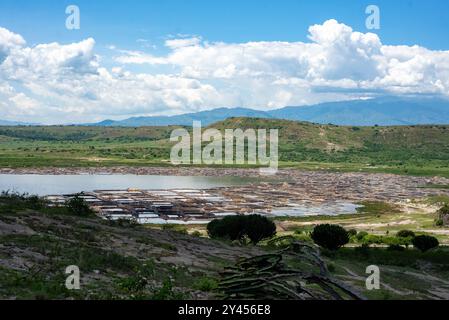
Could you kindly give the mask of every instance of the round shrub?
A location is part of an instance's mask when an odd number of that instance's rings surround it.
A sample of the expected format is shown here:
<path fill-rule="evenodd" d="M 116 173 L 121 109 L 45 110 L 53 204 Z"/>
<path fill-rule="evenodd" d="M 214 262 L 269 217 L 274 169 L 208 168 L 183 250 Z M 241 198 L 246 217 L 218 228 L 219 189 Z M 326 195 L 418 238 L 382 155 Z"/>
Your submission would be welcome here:
<path fill-rule="evenodd" d="M 349 242 L 349 238 L 348 233 L 344 228 L 338 225 L 322 224 L 324 225 L 319 225 L 315 227 L 311 235 L 311 237 L 316 244 L 326 249 L 332 250 L 336 250 Z"/>
<path fill-rule="evenodd" d="M 276 226 L 271 220 L 264 216 L 258 215 L 252 215 L 246 216 L 245 227 L 245 233 L 253 244 L 257 244 L 259 242 L 264 239 L 273 237 L 276 233 Z"/>
<path fill-rule="evenodd" d="M 276 226 L 271 220 L 266 217 L 258 215 L 252 215 L 246 216 L 241 215 L 237 216 L 229 216 L 224 218 L 211 221 L 207 226 L 208 233 L 211 238 L 225 239 L 242 241 L 247 236 L 253 244 L 256 244 L 262 240 L 272 237 L 276 234 Z"/>
<path fill-rule="evenodd" d="M 413 238 L 415 237 L 415 233 L 413 231 L 407 230 L 401 230 L 397 232 L 396 236 L 402 238 Z"/>
<path fill-rule="evenodd" d="M 425 252 L 431 249 L 435 248 L 439 246 L 439 242 L 435 237 L 426 235 L 419 235 L 421 236 L 416 236 L 412 241 L 413 246 L 419 249 L 420 251 Z"/>
<path fill-rule="evenodd" d="M 348 234 L 351 238 L 352 237 L 357 235 L 357 230 L 355 229 L 352 229 L 348 230 Z"/>
<path fill-rule="evenodd" d="M 440 227 L 444 226 L 444 222 L 443 219 L 439 218 L 435 219 L 435 226 Z"/>
<path fill-rule="evenodd" d="M 368 235 L 368 233 L 364 231 L 360 231 L 359 234 L 358 232 L 356 236 L 355 236 L 358 241 L 364 240 L 363 239 L 364 237 Z"/>
<path fill-rule="evenodd" d="M 228 216 L 221 219 L 212 220 L 207 226 L 208 233 L 211 238 L 220 239 L 228 239 L 232 241 L 236 240 L 240 241 L 244 238 L 245 234 L 244 235 L 245 227 L 245 216 Z"/>

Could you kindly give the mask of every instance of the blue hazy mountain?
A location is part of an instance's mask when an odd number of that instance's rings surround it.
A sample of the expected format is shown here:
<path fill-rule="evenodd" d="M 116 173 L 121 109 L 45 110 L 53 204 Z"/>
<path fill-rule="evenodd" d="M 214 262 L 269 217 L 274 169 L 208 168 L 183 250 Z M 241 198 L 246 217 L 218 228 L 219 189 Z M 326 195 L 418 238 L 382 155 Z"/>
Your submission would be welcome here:
<path fill-rule="evenodd" d="M 243 108 L 220 108 L 211 110 L 172 116 L 135 117 L 119 121 L 107 120 L 93 124 L 96 126 L 124 126 L 128 127 L 149 126 L 185 125 L 187 126 L 191 126 L 193 121 L 201 121 L 204 126 L 227 119 L 231 117 L 244 117 L 265 118 L 270 117 L 266 112 Z"/>
<path fill-rule="evenodd" d="M 0 126 L 22 126 L 35 125 L 37 124 L 21 122 L 16 121 L 12 121 L 2 120 L 0 118 Z"/>
<path fill-rule="evenodd" d="M 233 117 L 271 118 L 312 122 L 314 123 L 359 126 L 366 126 L 379 125 L 383 126 L 392 125 L 445 124 L 449 124 L 449 100 L 433 98 L 406 98 L 384 97 L 385 98 L 324 103 L 315 105 L 296 107 L 292 106 L 270 111 L 259 111 L 246 108 L 221 108 L 212 110 L 173 116 L 137 117 L 119 121 L 107 120 L 91 125 L 100 126 L 128 126 L 132 127 L 145 126 L 191 125 L 193 121 L 201 121 L 204 126 Z"/>
<path fill-rule="evenodd" d="M 326 124 L 330 123 L 338 125 L 371 126 L 376 124 L 384 126 L 391 125 L 408 125 L 431 124 L 449 124 L 449 100 L 430 98 L 410 98 L 406 99 L 390 98 L 378 98 L 380 99 L 359 100 L 325 103 L 311 106 L 295 107 L 288 107 L 268 112 L 270 116 L 281 119 L 306 121 L 315 123 Z"/>

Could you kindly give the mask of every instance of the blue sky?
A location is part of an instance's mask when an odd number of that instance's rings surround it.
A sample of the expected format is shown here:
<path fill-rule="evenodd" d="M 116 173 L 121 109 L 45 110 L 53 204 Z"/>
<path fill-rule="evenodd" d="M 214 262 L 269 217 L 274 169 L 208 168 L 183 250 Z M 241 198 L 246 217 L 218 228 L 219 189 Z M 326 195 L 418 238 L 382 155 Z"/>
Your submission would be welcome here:
<path fill-rule="evenodd" d="M 231 107 L 244 106 L 265 110 L 290 105 L 306 105 L 320 102 L 388 95 L 419 94 L 449 96 L 449 0 L 388 0 L 384 1 L 330 0 L 319 1 L 291 0 L 126 0 L 67 1 L 53 0 L 0 0 L 0 99 L 0 119 L 29 121 L 35 119 L 48 123 L 124 118 L 139 115 L 176 114 L 225 106 Z M 365 7 L 373 3 L 381 9 L 381 30 L 367 30 L 365 26 Z M 81 10 L 81 30 L 67 30 L 65 8 L 73 3 Z"/>
<path fill-rule="evenodd" d="M 100 45 L 114 44 L 129 47 L 136 47 L 136 39 L 147 38 L 158 44 L 168 35 L 185 34 L 201 35 L 210 41 L 240 42 L 255 41 L 305 41 L 307 35 L 304 31 L 311 25 L 333 18 L 361 31 L 365 29 L 365 8 L 370 4 L 378 5 L 381 10 L 381 18 L 382 28 L 377 32 L 385 44 L 417 44 L 432 49 L 449 50 L 449 0 L 382 0 L 370 1 L 348 0 L 322 0 L 318 1 L 302 0 L 131 0 L 124 1 L 116 0 L 79 0 L 75 1 L 47 0 L 1 0 L 0 5 L 0 24 L 5 27 L 25 37 L 29 42 L 38 43 L 55 41 L 66 42 L 78 41 L 90 36 L 94 37 Z M 80 6 L 82 17 L 82 27 L 80 31 L 69 31 L 65 29 L 65 7 L 71 4 Z"/>

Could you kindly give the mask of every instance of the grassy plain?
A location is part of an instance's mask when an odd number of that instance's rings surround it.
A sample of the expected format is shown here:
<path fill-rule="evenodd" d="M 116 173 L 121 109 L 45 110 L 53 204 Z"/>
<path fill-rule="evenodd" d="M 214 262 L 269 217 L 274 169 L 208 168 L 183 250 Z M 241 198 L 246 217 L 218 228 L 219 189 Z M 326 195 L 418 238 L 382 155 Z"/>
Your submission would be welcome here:
<path fill-rule="evenodd" d="M 387 127 L 350 127 L 330 125 L 321 125 L 294 121 L 242 118 L 232 118 L 210 126 L 222 130 L 229 128 L 279 129 L 279 143 L 280 167 L 290 167 L 311 170 L 382 172 L 398 174 L 440 176 L 449 177 L 449 126 L 409 126 Z M 106 127 L 50 126 L 48 127 L 0 127 L 0 167 L 18 168 L 35 167 L 84 167 L 107 166 L 169 166 L 170 149 L 174 145 L 169 140 L 170 134 L 176 127 L 142 127 L 136 128 Z"/>

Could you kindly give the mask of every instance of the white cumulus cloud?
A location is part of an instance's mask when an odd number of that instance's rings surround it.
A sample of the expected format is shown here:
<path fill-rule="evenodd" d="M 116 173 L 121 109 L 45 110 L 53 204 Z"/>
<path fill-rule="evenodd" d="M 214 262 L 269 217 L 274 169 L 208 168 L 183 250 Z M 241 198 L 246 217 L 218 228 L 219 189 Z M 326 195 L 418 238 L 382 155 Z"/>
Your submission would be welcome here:
<path fill-rule="evenodd" d="M 55 122 L 76 122 L 95 121 L 110 117 L 121 118 L 134 115 L 173 114 L 207 109 L 223 106 L 243 106 L 261 109 L 268 109 L 290 105 L 300 105 L 362 97 L 385 92 L 389 94 L 431 94 L 449 97 L 449 51 L 430 50 L 420 46 L 384 45 L 376 34 L 353 31 L 351 27 L 332 19 L 309 27 L 307 42 L 265 41 L 240 43 L 208 42 L 197 36 L 174 38 L 165 41 L 166 54 L 156 55 L 144 51 L 120 50 L 115 45 L 111 48 L 115 65 L 106 67 L 95 50 L 95 40 L 91 38 L 72 44 L 46 43 L 28 47 L 22 36 L 0 27 L 0 117 L 11 119 L 20 114 L 23 118 L 12 120 Z"/>

